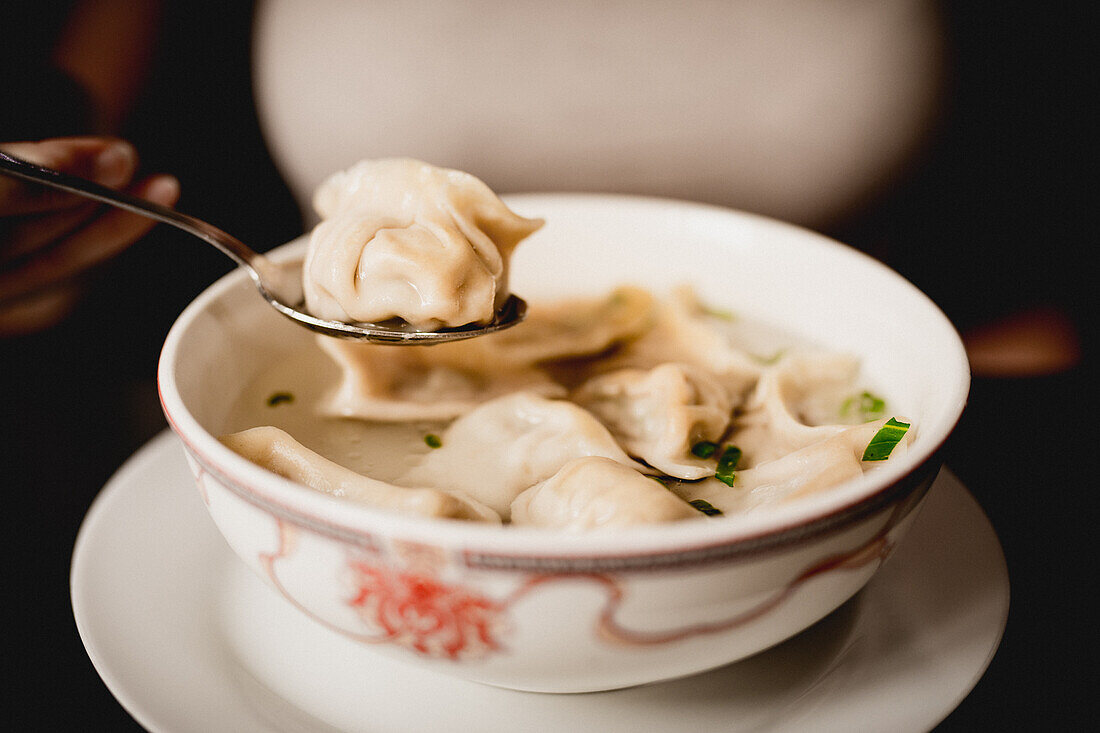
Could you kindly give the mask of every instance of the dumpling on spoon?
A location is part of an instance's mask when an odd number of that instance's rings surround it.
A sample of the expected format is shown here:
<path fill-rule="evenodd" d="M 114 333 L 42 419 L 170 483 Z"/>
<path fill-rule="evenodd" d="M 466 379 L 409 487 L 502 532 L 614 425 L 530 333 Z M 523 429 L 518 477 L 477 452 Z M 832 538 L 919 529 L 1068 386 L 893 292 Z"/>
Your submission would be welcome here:
<path fill-rule="evenodd" d="M 397 158 L 363 161 L 328 178 L 315 192 L 313 204 L 322 220 L 311 233 L 302 277 L 307 310 L 319 318 L 351 323 L 379 323 L 397 318 L 422 331 L 491 323 L 508 296 L 508 262 L 516 244 L 542 226 L 543 220 L 524 218 L 512 212 L 482 180 L 461 171 L 435 167 L 413 159 Z"/>

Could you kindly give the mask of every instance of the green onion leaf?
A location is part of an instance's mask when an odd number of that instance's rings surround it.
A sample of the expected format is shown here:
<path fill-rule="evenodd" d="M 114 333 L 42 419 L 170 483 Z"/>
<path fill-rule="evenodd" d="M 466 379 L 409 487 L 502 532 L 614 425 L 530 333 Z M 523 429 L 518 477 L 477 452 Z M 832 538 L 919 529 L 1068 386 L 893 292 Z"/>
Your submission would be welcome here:
<path fill-rule="evenodd" d="M 703 459 L 709 458 L 714 455 L 718 447 L 716 443 L 708 441 L 702 441 L 695 444 L 691 449 L 692 454 Z"/>
<path fill-rule="evenodd" d="M 737 320 L 737 318 L 734 312 L 730 310 L 711 307 L 701 303 L 700 308 L 701 312 L 707 316 L 718 319 L 733 322 Z"/>
<path fill-rule="evenodd" d="M 271 395 L 267 400 L 267 405 L 273 407 L 283 403 L 289 403 L 293 402 L 294 398 L 293 394 L 286 392 L 278 392 Z"/>
<path fill-rule="evenodd" d="M 742 455 L 742 451 L 735 446 L 726 446 L 719 459 L 716 470 L 715 478 L 732 487 L 735 479 L 735 469 Z"/>
<path fill-rule="evenodd" d="M 780 349 L 770 356 L 766 356 L 755 354 L 750 354 L 750 357 L 759 364 L 765 366 L 770 366 L 779 362 L 786 353 L 786 349 Z"/>
<path fill-rule="evenodd" d="M 866 448 L 862 457 L 862 461 L 880 461 L 888 459 L 892 451 L 904 436 L 911 424 L 898 421 L 891 417 L 871 440 Z"/>
<path fill-rule="evenodd" d="M 668 485 L 665 480 L 658 476 L 654 475 L 645 474 L 647 477 L 652 479 L 659 483 L 666 488 L 668 488 Z"/>
<path fill-rule="evenodd" d="M 431 449 L 440 448 L 442 445 L 442 441 L 440 437 L 434 434 L 428 434 L 424 436 L 424 441 Z"/>
<path fill-rule="evenodd" d="M 723 512 L 712 505 L 704 499 L 695 499 L 688 502 L 699 511 L 708 516 L 719 516 L 723 515 Z"/>
<path fill-rule="evenodd" d="M 860 409 L 863 414 L 873 414 L 878 415 L 884 412 L 885 408 L 885 401 L 877 396 L 865 391 L 861 396 Z"/>
<path fill-rule="evenodd" d="M 842 403 L 840 413 L 842 417 L 846 417 L 851 412 L 853 407 L 857 408 L 858 414 L 862 421 L 867 422 L 882 417 L 885 411 L 885 400 L 865 390 L 860 395 L 849 397 Z"/>

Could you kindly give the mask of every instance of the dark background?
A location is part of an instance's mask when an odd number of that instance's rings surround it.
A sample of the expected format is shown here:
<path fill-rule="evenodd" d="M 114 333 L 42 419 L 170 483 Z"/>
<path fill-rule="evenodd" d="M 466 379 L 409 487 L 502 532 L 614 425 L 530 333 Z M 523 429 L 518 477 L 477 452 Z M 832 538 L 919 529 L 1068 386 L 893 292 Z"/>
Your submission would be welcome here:
<path fill-rule="evenodd" d="M 975 378 L 966 414 L 949 447 L 947 462 L 984 506 L 1004 545 L 1012 588 L 1011 610 L 1003 642 L 985 677 L 939 730 L 1084 730 L 1097 681 L 1091 589 L 1097 585 L 1090 538 L 1096 527 L 1096 479 L 1087 470 L 1093 457 L 1095 327 L 1093 320 L 1095 265 L 1086 265 L 1086 231 L 1095 240 L 1092 141 L 1096 79 L 1085 41 L 1096 33 L 1091 8 L 945 3 L 950 72 L 940 127 L 912 167 L 865 209 L 827 232 L 886 261 L 931 295 L 962 330 L 1036 304 L 1055 304 L 1076 321 L 1083 339 L 1084 357 L 1078 367 L 1056 375 L 1023 379 Z M 192 298 L 231 266 L 223 254 L 162 226 L 99 273 L 86 306 L 65 323 L 45 333 L 0 341 L 0 444 L 4 450 L 3 551 L 7 616 L 4 660 L 8 681 L 7 716 L 15 730 L 139 730 L 98 679 L 76 633 L 68 595 L 69 562 L 77 529 L 92 499 L 116 467 L 162 427 L 153 380 L 160 345 L 172 321 Z M 143 170 L 173 172 L 182 182 L 180 209 L 218 225 L 261 249 L 287 241 L 302 231 L 298 211 L 263 147 L 249 89 L 249 3 L 168 3 L 151 84 L 122 133 L 143 152 Z M 0 33 L 21 38 L 0 51 L 6 93 L 0 100 L 0 141 L 82 133 L 79 106 L 19 104 L 19 100 L 77 99 L 71 84 L 35 64 L 67 4 L 48 3 L 0 9 Z"/>

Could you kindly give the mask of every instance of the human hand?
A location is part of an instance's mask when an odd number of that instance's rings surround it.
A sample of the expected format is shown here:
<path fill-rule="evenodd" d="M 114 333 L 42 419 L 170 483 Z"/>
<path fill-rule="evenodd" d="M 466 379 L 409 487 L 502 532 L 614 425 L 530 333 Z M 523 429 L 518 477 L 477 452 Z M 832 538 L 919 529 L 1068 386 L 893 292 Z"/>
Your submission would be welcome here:
<path fill-rule="evenodd" d="M 138 240 L 156 224 L 153 220 L 113 208 L 105 209 L 86 199 L 0 175 L 0 336 L 28 333 L 51 327 L 70 313 L 79 300 L 87 273 Z M 0 144 L 5 152 L 35 163 L 91 180 L 168 207 L 176 203 L 180 186 L 174 177 L 159 174 L 133 182 L 139 158 L 131 144 L 114 138 L 96 137 L 76 137 Z"/>

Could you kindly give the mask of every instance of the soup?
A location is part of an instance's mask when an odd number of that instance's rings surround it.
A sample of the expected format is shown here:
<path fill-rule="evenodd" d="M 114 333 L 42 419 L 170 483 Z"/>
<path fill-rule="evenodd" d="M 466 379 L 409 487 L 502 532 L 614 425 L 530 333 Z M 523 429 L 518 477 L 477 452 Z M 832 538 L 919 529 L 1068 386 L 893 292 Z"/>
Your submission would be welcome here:
<path fill-rule="evenodd" d="M 604 296 L 532 304 L 528 320 L 511 330 L 465 342 L 417 348 L 350 343 L 318 335 L 313 345 L 265 371 L 242 393 L 233 411 L 226 444 L 252 461 L 317 490 L 398 511 L 476 521 L 541 526 L 576 531 L 669 521 L 718 520 L 725 514 L 754 511 L 836 486 L 903 452 L 912 436 L 908 420 L 894 416 L 880 389 L 864 382 L 857 359 L 796 339 L 780 329 L 710 308 L 685 287 L 659 297 L 639 288 L 622 287 Z"/>

